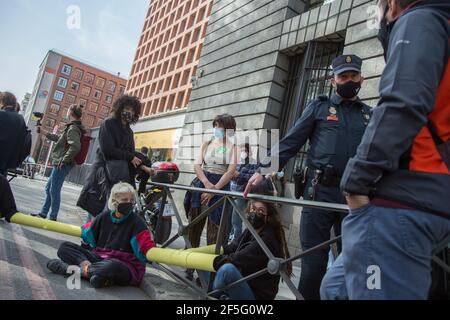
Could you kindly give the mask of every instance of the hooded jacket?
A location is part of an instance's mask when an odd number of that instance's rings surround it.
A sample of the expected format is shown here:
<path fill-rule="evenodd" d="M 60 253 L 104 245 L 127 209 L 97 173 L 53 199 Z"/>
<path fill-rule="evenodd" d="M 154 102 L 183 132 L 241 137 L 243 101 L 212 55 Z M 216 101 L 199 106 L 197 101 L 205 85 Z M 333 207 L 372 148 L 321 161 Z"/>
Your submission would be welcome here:
<path fill-rule="evenodd" d="M 350 160 L 342 178 L 341 187 L 344 191 L 354 194 L 361 194 L 401 204 L 419 210 L 450 218 L 450 175 L 449 168 L 438 149 L 428 126 L 428 120 L 432 123 L 441 141 L 450 141 L 450 67 L 449 62 L 450 4 L 448 0 L 430 0 L 416 3 L 397 18 L 391 30 L 387 54 L 387 63 L 380 82 L 380 101 L 373 111 L 372 117 L 355 157 Z"/>

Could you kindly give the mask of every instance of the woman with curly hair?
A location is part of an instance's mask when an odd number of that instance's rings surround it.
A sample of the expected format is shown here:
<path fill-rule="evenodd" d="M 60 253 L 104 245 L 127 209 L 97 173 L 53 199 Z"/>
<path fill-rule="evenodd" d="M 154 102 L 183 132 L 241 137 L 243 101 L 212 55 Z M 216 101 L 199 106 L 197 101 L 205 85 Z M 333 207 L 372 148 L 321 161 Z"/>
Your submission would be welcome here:
<path fill-rule="evenodd" d="M 84 209 L 94 216 L 98 215 L 104 208 L 106 211 L 106 200 L 109 195 L 111 187 L 118 182 L 127 182 L 134 186 L 134 177 L 136 173 L 136 168 L 140 166 L 142 162 L 135 154 L 135 148 L 133 131 L 130 126 L 138 121 L 140 116 L 142 107 L 141 103 L 137 97 L 127 95 L 123 95 L 114 102 L 112 115 L 101 124 L 99 134 L 99 148 L 97 149 L 96 160 L 93 165 L 84 188 L 77 203 L 78 206 Z"/>

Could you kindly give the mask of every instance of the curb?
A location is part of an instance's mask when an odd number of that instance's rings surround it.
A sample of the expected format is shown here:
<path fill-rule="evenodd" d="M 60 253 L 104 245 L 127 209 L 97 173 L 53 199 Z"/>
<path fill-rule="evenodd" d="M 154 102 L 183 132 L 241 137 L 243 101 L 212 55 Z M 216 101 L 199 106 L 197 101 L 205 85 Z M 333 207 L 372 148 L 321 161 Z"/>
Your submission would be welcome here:
<path fill-rule="evenodd" d="M 150 280 L 147 275 L 145 275 L 139 287 L 151 300 L 157 300 L 156 297 L 156 291 L 154 287 L 151 283 Z"/>

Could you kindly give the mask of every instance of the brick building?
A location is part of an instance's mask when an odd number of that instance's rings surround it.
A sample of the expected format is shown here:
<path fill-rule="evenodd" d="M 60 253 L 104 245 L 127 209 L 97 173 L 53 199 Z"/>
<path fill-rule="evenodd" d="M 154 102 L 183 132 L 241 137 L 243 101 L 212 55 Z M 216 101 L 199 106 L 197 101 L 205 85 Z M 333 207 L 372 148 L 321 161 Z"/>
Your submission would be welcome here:
<path fill-rule="evenodd" d="M 39 162 L 45 162 L 51 143 L 41 135 L 36 134 L 34 129 L 36 122 L 33 113 L 40 112 L 44 114 L 42 121 L 43 128 L 48 131 L 56 130 L 60 132 L 68 121 L 66 117 L 69 106 L 76 103 L 84 106 L 83 125 L 87 128 L 98 127 L 103 120 L 110 115 L 113 101 L 125 92 L 126 79 L 79 60 L 68 55 L 54 50 L 50 50 L 41 64 L 38 77 L 24 118 L 33 133 L 33 144 L 32 155 Z"/>

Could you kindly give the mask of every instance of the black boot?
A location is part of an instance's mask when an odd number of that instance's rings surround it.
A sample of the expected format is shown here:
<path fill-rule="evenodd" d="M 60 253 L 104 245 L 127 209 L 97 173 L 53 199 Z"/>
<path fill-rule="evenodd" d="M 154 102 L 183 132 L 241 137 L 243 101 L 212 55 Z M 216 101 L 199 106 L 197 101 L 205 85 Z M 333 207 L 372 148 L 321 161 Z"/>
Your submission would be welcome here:
<path fill-rule="evenodd" d="M 65 275 L 67 275 L 67 270 L 69 266 L 68 264 L 59 259 L 53 259 L 47 262 L 47 268 L 52 272 L 56 274 Z"/>
<path fill-rule="evenodd" d="M 93 275 L 90 279 L 90 284 L 95 288 L 100 288 L 107 287 L 112 285 L 112 282 L 105 278 L 97 275 Z"/>

